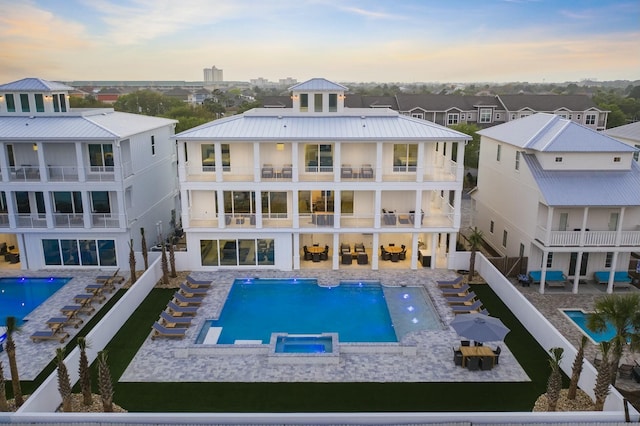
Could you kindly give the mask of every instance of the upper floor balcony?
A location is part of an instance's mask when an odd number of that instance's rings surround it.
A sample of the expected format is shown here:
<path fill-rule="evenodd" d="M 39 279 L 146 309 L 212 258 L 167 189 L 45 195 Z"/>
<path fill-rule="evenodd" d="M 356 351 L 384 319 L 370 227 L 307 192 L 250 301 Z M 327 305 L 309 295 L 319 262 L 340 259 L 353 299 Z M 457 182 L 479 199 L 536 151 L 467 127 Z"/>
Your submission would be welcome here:
<path fill-rule="evenodd" d="M 570 231 L 548 231 L 542 227 L 537 227 L 535 238 L 544 245 L 550 247 L 615 247 L 640 246 L 640 231 L 632 230 L 620 231 L 619 236 L 617 231 L 599 230 L 586 230 L 582 233 L 580 230 Z"/>

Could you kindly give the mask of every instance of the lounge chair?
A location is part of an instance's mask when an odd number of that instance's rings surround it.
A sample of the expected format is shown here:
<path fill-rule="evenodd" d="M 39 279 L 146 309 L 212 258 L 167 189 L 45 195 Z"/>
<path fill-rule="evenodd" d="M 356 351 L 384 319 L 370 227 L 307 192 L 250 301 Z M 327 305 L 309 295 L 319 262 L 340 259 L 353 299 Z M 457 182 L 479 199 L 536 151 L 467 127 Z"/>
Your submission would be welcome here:
<path fill-rule="evenodd" d="M 113 284 L 120 283 L 124 282 L 125 278 L 122 276 L 118 275 L 119 269 L 118 269 L 111 275 L 100 275 L 96 277 L 96 282 L 99 283 L 105 284 L 106 283 L 111 283 Z"/>
<path fill-rule="evenodd" d="M 153 329 L 151 336 L 152 340 L 158 337 L 184 338 L 187 328 L 169 328 L 162 325 L 155 321 L 152 327 Z"/>
<path fill-rule="evenodd" d="M 463 278 L 462 276 L 459 276 L 454 279 L 450 280 L 440 280 L 436 281 L 437 285 L 440 287 L 461 287 Z"/>
<path fill-rule="evenodd" d="M 211 280 L 201 280 L 193 278 L 191 275 L 187 275 L 186 279 L 188 285 L 194 288 L 200 288 L 209 287 L 213 284 Z"/>
<path fill-rule="evenodd" d="M 69 325 L 73 325 L 76 329 L 83 321 L 80 319 L 67 316 L 62 317 L 52 317 L 46 322 L 49 327 L 53 330 Z"/>
<path fill-rule="evenodd" d="M 174 301 L 177 305 L 188 306 L 198 305 L 202 304 L 202 303 L 204 299 L 203 297 L 189 297 L 182 294 L 178 292 L 175 292 L 173 296 L 174 296 Z"/>
<path fill-rule="evenodd" d="M 105 288 L 106 287 L 101 284 L 90 284 L 85 287 L 85 290 L 93 295 L 94 300 L 96 300 L 100 303 L 106 299 L 106 298 L 103 293 L 103 292 Z"/>
<path fill-rule="evenodd" d="M 446 297 L 446 300 L 449 305 L 469 305 L 473 304 L 476 300 L 477 295 L 473 292 L 471 292 L 461 297 L 456 296 L 452 297 Z"/>
<path fill-rule="evenodd" d="M 451 306 L 451 308 L 454 314 L 470 313 L 474 313 L 479 312 L 482 307 L 482 302 L 478 300 L 473 303 L 474 304 L 468 305 L 455 305 Z"/>
<path fill-rule="evenodd" d="M 30 337 L 33 342 L 44 340 L 57 340 L 61 343 L 65 342 L 63 341 L 70 335 L 66 332 L 62 332 L 57 329 L 55 330 L 37 331 L 33 333 Z"/>
<path fill-rule="evenodd" d="M 171 328 L 180 327 L 189 327 L 191 324 L 192 317 L 175 317 L 168 313 L 163 310 L 160 315 L 160 319 L 162 323 L 165 327 Z"/>
<path fill-rule="evenodd" d="M 545 284 L 549 287 L 564 287 L 567 282 L 567 278 L 562 271 L 556 270 L 547 270 L 545 274 Z M 541 281 L 542 271 L 530 271 L 528 274 L 532 284 L 539 284 Z"/>
<path fill-rule="evenodd" d="M 461 295 L 467 294 L 470 289 L 469 285 L 465 283 L 460 287 L 447 287 L 441 288 L 441 292 L 446 296 Z"/>
<path fill-rule="evenodd" d="M 188 297 L 197 296 L 203 296 L 207 294 L 208 288 L 193 288 L 184 283 L 180 283 L 179 291 L 183 294 Z"/>
<path fill-rule="evenodd" d="M 629 288 L 629 284 L 631 283 L 631 279 L 626 271 L 618 271 L 614 273 L 613 286 L 621 288 Z M 599 271 L 594 273 L 594 278 L 598 284 L 608 285 L 610 275 L 610 271 Z"/>
<path fill-rule="evenodd" d="M 174 301 L 169 301 L 168 306 L 167 304 L 167 309 L 171 315 L 175 317 L 184 316 L 189 316 L 193 317 L 197 314 L 198 306 L 180 306 L 173 302 Z"/>

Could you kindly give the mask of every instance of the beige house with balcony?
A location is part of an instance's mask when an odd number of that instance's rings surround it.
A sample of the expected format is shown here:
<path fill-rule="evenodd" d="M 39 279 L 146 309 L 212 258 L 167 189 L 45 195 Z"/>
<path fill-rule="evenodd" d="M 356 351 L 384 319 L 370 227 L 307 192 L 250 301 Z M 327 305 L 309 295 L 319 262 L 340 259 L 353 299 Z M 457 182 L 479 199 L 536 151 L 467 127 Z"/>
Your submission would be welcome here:
<path fill-rule="evenodd" d="M 598 273 L 606 275 L 606 281 L 599 281 L 611 293 L 619 275 L 626 276 L 631 253 L 638 251 L 640 244 L 640 168 L 633 158 L 636 149 L 594 130 L 554 114 L 536 114 L 531 116 L 479 131 L 481 142 L 477 189 L 474 193 L 476 226 L 483 231 L 486 241 L 504 256 L 527 258 L 527 272 L 536 271 L 540 276 L 540 292 L 544 292 L 547 274 L 551 271 L 572 286 L 572 291 L 578 293 L 580 282 L 598 278 Z"/>
<path fill-rule="evenodd" d="M 191 269 L 258 267 L 292 270 L 309 267 L 378 269 L 389 266 L 406 268 L 429 267 L 447 267 L 448 253 L 455 250 L 456 235 L 459 230 L 464 148 L 469 136 L 426 121 L 404 116 L 389 109 L 351 109 L 344 106 L 346 87 L 318 78 L 290 87 L 292 108 L 261 108 L 211 122 L 177 134 L 183 227 L 186 232 Z"/>
<path fill-rule="evenodd" d="M 69 93 L 73 88 L 62 84 L 35 78 L 27 78 L 0 86 L 0 268 L 12 264 L 23 269 L 48 269 L 76 267 L 89 268 L 120 268 L 128 271 L 129 240 L 133 238 L 136 251 L 140 248 L 140 228 L 145 228 L 149 245 L 170 231 L 171 211 L 179 207 L 178 197 L 175 144 L 170 139 L 174 132 L 175 120 L 117 112 L 110 108 L 72 110 L 69 105 Z"/>

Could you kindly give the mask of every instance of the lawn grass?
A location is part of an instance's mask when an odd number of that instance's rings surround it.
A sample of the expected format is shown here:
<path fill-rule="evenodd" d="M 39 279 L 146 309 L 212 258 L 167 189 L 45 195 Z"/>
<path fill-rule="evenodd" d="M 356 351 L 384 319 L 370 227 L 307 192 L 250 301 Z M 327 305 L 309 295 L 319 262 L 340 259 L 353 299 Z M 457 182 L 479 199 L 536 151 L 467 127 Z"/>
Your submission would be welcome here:
<path fill-rule="evenodd" d="M 174 289 L 154 289 L 118 332 L 107 346 L 109 364 L 114 382 L 115 393 L 114 402 L 132 412 L 391 412 L 530 411 L 537 397 L 545 392 L 549 371 L 548 355 L 493 292 L 488 285 L 472 285 L 473 290 L 492 315 L 500 318 L 511 330 L 505 341 L 532 381 L 514 383 L 492 382 L 367 383 L 165 383 L 122 383 L 116 382 L 149 334 L 152 325 L 174 293 Z M 88 322 L 77 336 L 85 335 L 127 290 L 119 290 Z M 34 381 L 22 381 L 23 394 L 31 393 L 56 369 L 53 360 Z M 76 347 L 77 335 L 67 343 L 67 352 Z M 97 393 L 96 366 L 92 365 L 94 389 Z M 7 392 L 11 392 L 11 386 L 7 382 Z M 77 384 L 73 391 L 79 392 Z"/>

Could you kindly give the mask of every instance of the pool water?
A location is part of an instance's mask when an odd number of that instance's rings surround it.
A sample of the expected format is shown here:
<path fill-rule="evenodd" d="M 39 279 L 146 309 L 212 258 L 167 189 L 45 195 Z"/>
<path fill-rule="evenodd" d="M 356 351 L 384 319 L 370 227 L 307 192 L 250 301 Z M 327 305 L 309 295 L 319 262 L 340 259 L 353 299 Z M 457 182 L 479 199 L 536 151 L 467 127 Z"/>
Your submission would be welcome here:
<path fill-rule="evenodd" d="M 603 341 L 608 341 L 612 339 L 616 334 L 616 330 L 612 324 L 607 323 L 607 329 L 602 332 L 594 332 L 589 329 L 586 324 L 589 314 L 584 312 L 580 310 L 563 310 L 564 314 L 578 326 L 582 331 L 585 334 L 592 339 L 595 343 L 599 343 Z"/>
<path fill-rule="evenodd" d="M 195 343 L 235 344 L 236 340 L 270 343 L 271 333 L 305 334 L 338 333 L 339 342 L 398 342 L 398 336 L 388 308 L 383 287 L 378 281 L 349 281 L 333 287 L 319 286 L 316 279 L 289 279 L 285 280 L 267 279 L 241 279 L 234 281 L 221 313 L 219 319 L 206 321 Z M 412 326 L 421 321 L 417 319 L 416 312 L 407 311 L 406 322 Z M 217 339 L 208 339 L 207 335 L 212 329 L 216 329 Z M 407 301 L 403 296 L 404 292 L 397 295 L 400 304 Z M 416 299 L 413 304 L 418 305 Z"/>
<path fill-rule="evenodd" d="M 332 338 L 329 336 L 279 336 L 276 341 L 275 350 L 276 353 L 328 353 L 332 352 L 333 348 Z"/>
<path fill-rule="evenodd" d="M 19 325 L 26 316 L 72 279 L 70 278 L 54 278 L 56 277 L 42 278 L 13 277 L 11 278 L 0 278 L 0 326 L 6 326 L 6 317 L 11 316 L 17 317 Z"/>

